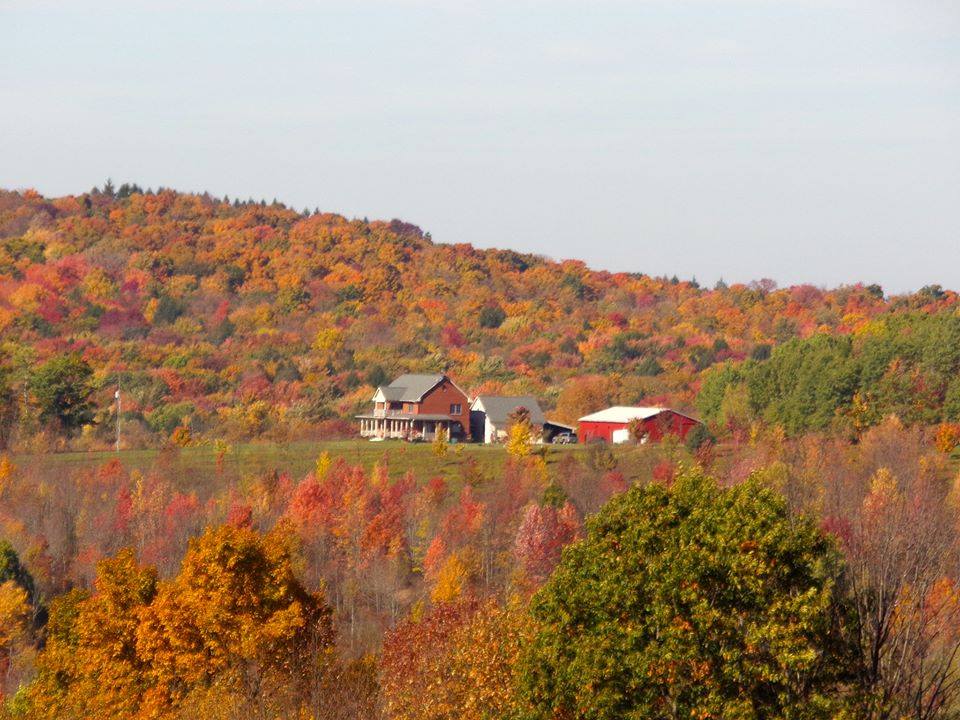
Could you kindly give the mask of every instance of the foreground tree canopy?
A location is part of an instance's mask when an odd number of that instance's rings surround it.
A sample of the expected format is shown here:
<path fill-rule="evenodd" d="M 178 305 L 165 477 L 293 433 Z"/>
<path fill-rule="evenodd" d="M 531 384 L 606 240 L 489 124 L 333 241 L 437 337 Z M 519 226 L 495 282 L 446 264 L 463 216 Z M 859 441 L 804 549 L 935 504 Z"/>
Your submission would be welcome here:
<path fill-rule="evenodd" d="M 253 478 L 227 466 L 219 474 L 158 458 L 152 469 L 128 471 L 119 460 L 54 477 L 35 458 L 19 467 L 0 455 L 0 553 L 0 718 L 249 718 L 253 720 L 490 720 L 644 718 L 842 718 L 861 720 L 955 720 L 960 702 L 959 486 L 944 481 L 956 466 L 921 429 L 890 420 L 865 432 L 858 445 L 814 436 L 795 443 L 772 431 L 733 451 L 700 454 L 716 483 L 686 468 L 694 461 L 684 446 L 663 444 L 616 452 L 552 453 L 553 464 L 535 454 L 483 471 L 469 454 L 450 451 L 443 462 L 455 475 L 428 477 L 399 462 L 435 458 L 430 447 L 404 447 L 368 470 L 322 453 L 301 481 L 271 472 Z M 845 558 L 842 588 L 834 543 Z M 834 536 L 829 541 L 804 516 Z"/>
<path fill-rule="evenodd" d="M 333 641 L 329 610 L 319 595 L 308 593 L 293 576 L 291 537 L 281 529 L 264 535 L 243 527 L 225 526 L 210 530 L 191 543 L 178 576 L 168 581 L 159 581 L 155 569 L 139 565 L 130 550 L 100 564 L 94 593 L 74 591 L 58 598 L 52 607 L 46 647 L 38 659 L 38 677 L 23 702 L 25 717 L 64 720 L 71 718 L 235 717 L 240 710 L 272 717 L 295 716 L 320 674 L 324 650 Z"/>
<path fill-rule="evenodd" d="M 670 489 L 656 484 L 635 488 L 613 499 L 588 525 L 587 539 L 568 548 L 555 574 L 535 598 L 531 609 L 539 629 L 524 658 L 522 688 L 542 718 L 702 718 L 834 717 L 843 668 L 850 666 L 850 648 L 844 640 L 839 557 L 831 542 L 810 522 L 789 517 L 784 501 L 754 480 L 725 491 L 699 472 L 685 472 Z"/>

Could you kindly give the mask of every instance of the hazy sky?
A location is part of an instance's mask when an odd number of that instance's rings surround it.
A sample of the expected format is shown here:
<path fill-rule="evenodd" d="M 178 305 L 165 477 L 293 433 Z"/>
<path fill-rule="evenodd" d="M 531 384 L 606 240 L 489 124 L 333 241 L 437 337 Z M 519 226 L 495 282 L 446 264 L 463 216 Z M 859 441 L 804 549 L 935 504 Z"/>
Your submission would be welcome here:
<path fill-rule="evenodd" d="M 894 292 L 934 283 L 960 289 L 960 0 L 592 0 L 578 3 L 558 0 L 209 1 L 0 0 L 0 186 L 60 194 L 83 191 L 105 179 L 271 200 L 372 218 L 400 217 L 432 232 L 434 239 L 581 258 L 596 267 L 732 282 L 771 276 L 781 284 L 877 282 Z"/>

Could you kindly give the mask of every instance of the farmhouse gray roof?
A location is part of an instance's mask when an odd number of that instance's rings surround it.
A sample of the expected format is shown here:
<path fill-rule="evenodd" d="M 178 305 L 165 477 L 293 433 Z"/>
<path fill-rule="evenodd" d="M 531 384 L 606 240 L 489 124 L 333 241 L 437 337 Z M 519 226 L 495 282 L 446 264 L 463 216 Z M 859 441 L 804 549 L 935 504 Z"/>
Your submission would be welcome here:
<path fill-rule="evenodd" d="M 530 421 L 532 425 L 542 425 L 547 422 L 536 398 L 529 396 L 502 396 L 480 395 L 475 402 L 480 404 L 492 425 L 499 427 L 505 427 L 509 421 L 509 417 L 517 408 L 522 406 L 530 412 Z"/>
<path fill-rule="evenodd" d="M 388 385 L 380 388 L 387 400 L 393 401 L 416 402 L 420 401 L 426 393 L 432 389 L 444 379 L 444 374 L 403 374 L 395 379 Z"/>
<path fill-rule="evenodd" d="M 381 386 L 379 390 L 387 401 L 402 401 L 405 389 L 399 387 Z"/>

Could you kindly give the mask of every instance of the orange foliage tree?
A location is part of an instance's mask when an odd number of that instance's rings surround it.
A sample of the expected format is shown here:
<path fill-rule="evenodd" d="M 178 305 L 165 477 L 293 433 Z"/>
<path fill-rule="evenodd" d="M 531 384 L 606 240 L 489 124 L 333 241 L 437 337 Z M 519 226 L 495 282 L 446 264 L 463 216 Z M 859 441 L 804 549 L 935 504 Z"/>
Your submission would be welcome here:
<path fill-rule="evenodd" d="M 295 576 L 293 536 L 281 527 L 263 536 L 250 528 L 229 525 L 211 529 L 191 543 L 179 574 L 170 580 L 159 580 L 154 569 L 138 565 L 131 550 L 99 563 L 94 593 L 72 592 L 58 599 L 52 608 L 48 641 L 38 661 L 38 678 L 29 690 L 29 718 L 146 718 L 222 716 L 228 707 L 254 709 L 265 717 L 296 713 L 309 695 L 310 680 L 324 669 L 318 663 L 333 640 L 330 613 L 321 596 L 307 592 Z"/>

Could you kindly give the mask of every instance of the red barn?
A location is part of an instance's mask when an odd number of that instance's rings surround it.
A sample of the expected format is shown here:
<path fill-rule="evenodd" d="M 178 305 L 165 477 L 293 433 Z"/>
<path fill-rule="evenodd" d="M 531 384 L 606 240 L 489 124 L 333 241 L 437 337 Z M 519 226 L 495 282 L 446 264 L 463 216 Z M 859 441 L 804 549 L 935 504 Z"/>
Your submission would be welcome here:
<path fill-rule="evenodd" d="M 628 442 L 631 438 L 627 427 L 635 420 L 640 420 L 646 434 L 645 439 L 651 441 L 659 441 L 665 434 L 674 434 L 683 439 L 693 427 L 700 424 L 697 420 L 669 408 L 657 407 L 636 407 L 616 406 L 579 418 L 578 437 L 580 443 L 599 440 L 614 443 Z"/>

